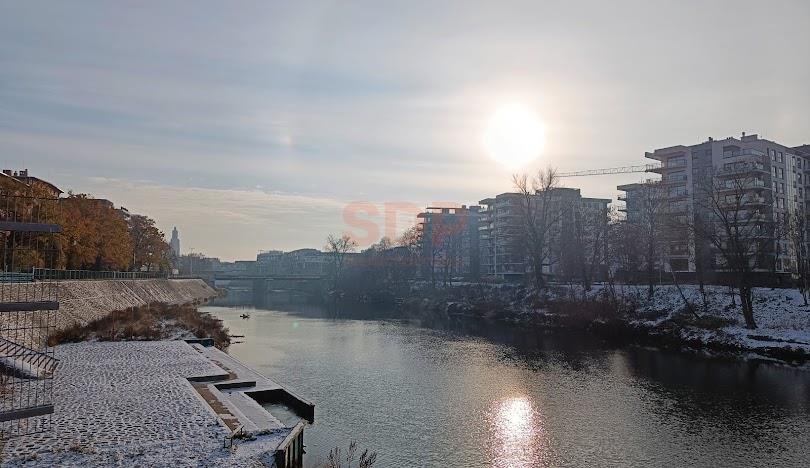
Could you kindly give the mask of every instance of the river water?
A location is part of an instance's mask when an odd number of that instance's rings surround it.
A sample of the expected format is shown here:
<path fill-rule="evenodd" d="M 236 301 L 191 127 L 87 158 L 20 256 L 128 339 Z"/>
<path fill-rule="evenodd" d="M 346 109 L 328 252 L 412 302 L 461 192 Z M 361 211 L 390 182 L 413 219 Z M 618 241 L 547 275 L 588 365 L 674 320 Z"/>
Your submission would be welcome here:
<path fill-rule="evenodd" d="M 586 336 L 558 332 L 546 333 L 489 325 L 419 325 L 400 321 L 338 318 L 319 309 L 291 312 L 208 306 L 205 310 L 223 319 L 232 334 L 246 335 L 228 351 L 240 360 L 316 404 L 315 423 L 305 430 L 306 466 L 315 466 L 335 446 L 347 447 L 350 440 L 379 453 L 376 467 L 713 466 L 810 466 L 810 372 L 770 364 L 710 359 L 635 347 L 613 348 Z M 247 311 L 247 321 L 238 317 Z"/>

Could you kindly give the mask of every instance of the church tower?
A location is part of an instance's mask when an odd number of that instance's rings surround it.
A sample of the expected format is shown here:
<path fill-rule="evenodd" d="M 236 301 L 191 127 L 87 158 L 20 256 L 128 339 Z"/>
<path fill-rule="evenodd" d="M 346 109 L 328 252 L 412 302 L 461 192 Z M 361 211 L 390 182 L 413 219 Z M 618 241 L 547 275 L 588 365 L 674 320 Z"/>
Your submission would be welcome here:
<path fill-rule="evenodd" d="M 181 253 L 180 248 L 180 242 L 178 230 L 175 226 L 172 231 L 172 234 L 170 242 L 170 247 L 173 253 L 176 257 L 180 257 Z"/>

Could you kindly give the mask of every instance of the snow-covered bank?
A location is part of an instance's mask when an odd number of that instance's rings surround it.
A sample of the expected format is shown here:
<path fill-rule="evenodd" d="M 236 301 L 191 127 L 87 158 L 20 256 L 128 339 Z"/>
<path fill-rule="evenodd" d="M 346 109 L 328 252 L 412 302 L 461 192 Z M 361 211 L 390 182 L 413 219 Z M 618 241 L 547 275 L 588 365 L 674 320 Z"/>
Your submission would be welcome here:
<path fill-rule="evenodd" d="M 630 294 L 639 301 L 641 315 L 646 317 L 635 321 L 649 327 L 658 328 L 668 323 L 679 322 L 681 336 L 686 339 L 697 340 L 707 345 L 724 345 L 755 352 L 783 349 L 806 354 L 810 357 L 810 307 L 806 306 L 800 293 L 794 289 L 755 288 L 753 292 L 754 302 L 754 315 L 758 328 L 753 330 L 746 328 L 740 307 L 739 297 L 735 295 L 732 302 L 731 292 L 728 287 L 710 286 L 705 287 L 705 298 L 696 285 L 680 286 L 684 296 L 697 315 L 717 320 L 720 326 L 707 328 L 680 319 L 692 315 L 676 287 L 669 285 L 657 287 L 652 300 L 646 300 L 646 289 L 634 290 Z"/>
<path fill-rule="evenodd" d="M 541 327 L 589 329 L 611 339 L 659 344 L 663 346 L 686 348 L 703 348 L 740 353 L 745 356 L 770 358 L 803 363 L 810 360 L 810 307 L 806 306 L 800 293 L 794 289 L 755 288 L 753 292 L 754 302 L 754 315 L 758 328 L 753 330 L 746 328 L 740 307 L 740 298 L 735 294 L 733 302 L 729 288 L 722 286 L 706 286 L 704 295 L 696 285 L 683 285 L 679 288 L 673 285 L 656 285 L 653 297 L 648 299 L 646 285 L 616 285 L 596 284 L 587 292 L 578 285 L 550 285 L 539 297 L 532 289 L 512 284 L 462 284 L 450 288 L 431 291 L 426 288 L 414 288 L 413 296 L 407 299 L 401 308 L 403 314 L 413 317 L 443 317 L 455 319 L 490 319 Z"/>

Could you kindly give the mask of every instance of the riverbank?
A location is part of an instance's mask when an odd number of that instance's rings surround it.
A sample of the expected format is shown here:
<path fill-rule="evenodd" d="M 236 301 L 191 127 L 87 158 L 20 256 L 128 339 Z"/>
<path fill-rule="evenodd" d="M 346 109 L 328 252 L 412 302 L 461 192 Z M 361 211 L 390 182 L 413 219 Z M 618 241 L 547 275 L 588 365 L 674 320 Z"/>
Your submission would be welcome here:
<path fill-rule="evenodd" d="M 646 287 L 638 285 L 615 285 L 597 284 L 587 291 L 578 286 L 550 286 L 541 297 L 528 288 L 515 285 L 464 284 L 444 289 L 414 288 L 410 297 L 400 301 L 399 311 L 406 318 L 443 317 L 452 320 L 491 320 L 541 328 L 586 330 L 608 340 L 658 346 L 673 349 L 729 354 L 746 358 L 774 360 L 801 366 L 810 361 L 810 310 L 797 290 L 785 289 L 754 288 L 755 316 L 759 327 L 754 330 L 745 328 L 740 309 L 739 297 L 732 297 L 727 287 L 707 286 L 702 293 L 696 286 L 657 286 L 652 298 L 648 300 Z"/>

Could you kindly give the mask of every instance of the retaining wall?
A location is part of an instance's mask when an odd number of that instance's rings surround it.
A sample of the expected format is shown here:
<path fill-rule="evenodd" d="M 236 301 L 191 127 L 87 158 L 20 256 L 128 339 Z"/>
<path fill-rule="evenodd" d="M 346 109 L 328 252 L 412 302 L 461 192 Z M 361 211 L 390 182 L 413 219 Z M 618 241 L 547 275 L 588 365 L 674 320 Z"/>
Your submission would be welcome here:
<path fill-rule="evenodd" d="M 50 290 L 48 297 L 59 301 L 59 309 L 54 315 L 56 328 L 61 329 L 76 323 L 83 324 L 104 317 L 113 311 L 154 303 L 179 304 L 201 302 L 217 296 L 217 291 L 200 279 L 138 279 L 134 280 L 99 280 L 61 281 L 50 284 L 55 290 Z M 0 284 L 0 297 L 12 300 L 38 300 L 41 293 L 36 293 L 43 285 L 38 286 L 34 283 L 26 284 Z"/>
<path fill-rule="evenodd" d="M 58 298 L 60 310 L 57 314 L 57 328 L 65 327 L 77 322 L 83 324 L 103 317 L 114 311 L 154 303 L 180 304 L 204 301 L 217 296 L 217 292 L 202 280 L 198 279 L 141 279 L 139 280 L 104 280 L 82 281 L 63 281 L 58 283 Z"/>

